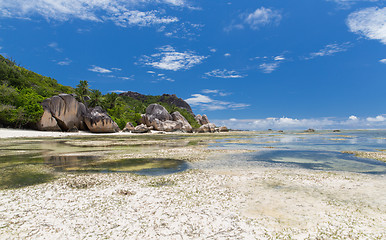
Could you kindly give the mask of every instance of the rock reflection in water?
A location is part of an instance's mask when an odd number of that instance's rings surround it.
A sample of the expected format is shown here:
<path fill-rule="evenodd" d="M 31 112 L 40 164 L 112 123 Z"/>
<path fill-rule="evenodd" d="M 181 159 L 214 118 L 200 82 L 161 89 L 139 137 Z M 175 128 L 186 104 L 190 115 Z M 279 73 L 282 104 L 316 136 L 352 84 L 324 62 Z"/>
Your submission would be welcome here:
<path fill-rule="evenodd" d="M 185 161 L 172 159 L 154 158 L 142 158 L 128 159 L 108 160 L 104 160 L 97 156 L 45 156 L 45 163 L 55 168 L 56 171 L 66 171 L 89 172 L 131 172 L 143 175 L 164 175 L 183 171 L 189 168 Z"/>

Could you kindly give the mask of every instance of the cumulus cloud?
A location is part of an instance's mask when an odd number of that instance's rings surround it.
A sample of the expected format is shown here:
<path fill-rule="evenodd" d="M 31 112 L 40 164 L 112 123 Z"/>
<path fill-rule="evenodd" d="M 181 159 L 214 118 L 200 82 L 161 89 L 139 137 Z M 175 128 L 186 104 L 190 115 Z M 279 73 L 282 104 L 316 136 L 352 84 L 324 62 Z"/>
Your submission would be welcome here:
<path fill-rule="evenodd" d="M 277 25 L 279 24 L 282 18 L 282 17 L 279 11 L 270 9 L 262 7 L 257 9 L 254 12 L 249 14 L 245 17 L 244 22 L 249 25 L 252 29 L 256 30 L 264 26 L 271 25 L 269 24 Z"/>
<path fill-rule="evenodd" d="M 365 119 L 369 122 L 385 122 L 386 120 L 386 115 L 379 115 L 375 117 L 369 117 Z"/>
<path fill-rule="evenodd" d="M 225 110 L 227 109 L 230 110 L 237 110 L 244 109 L 251 105 L 248 104 L 240 103 L 229 102 L 212 99 L 212 98 L 206 95 L 200 94 L 193 94 L 192 93 L 191 98 L 186 99 L 185 101 L 193 107 L 196 107 L 203 111 Z"/>
<path fill-rule="evenodd" d="M 234 129 L 257 130 L 265 130 L 269 129 L 284 130 L 302 130 L 310 128 L 323 130 L 324 129 L 375 129 L 377 128 L 382 129 L 386 127 L 386 115 L 381 115 L 374 117 L 370 117 L 361 119 L 353 115 L 346 119 L 325 118 L 303 119 L 299 119 L 286 117 L 276 118 L 254 119 L 237 119 L 233 118 L 225 120 L 211 120 L 217 125 L 225 125 L 230 128 Z"/>
<path fill-rule="evenodd" d="M 351 48 L 352 44 L 349 42 L 344 42 L 346 43 L 338 44 L 329 44 L 317 52 L 310 53 L 309 57 L 304 58 L 308 60 L 310 59 L 317 58 L 315 57 L 332 56 L 336 54 L 336 53 L 343 52 L 347 51 L 350 46 Z"/>
<path fill-rule="evenodd" d="M 386 59 L 382 59 L 378 61 L 381 63 L 386 64 Z"/>
<path fill-rule="evenodd" d="M 225 53 L 224 56 L 226 57 L 230 57 L 232 55 L 229 53 Z"/>
<path fill-rule="evenodd" d="M 239 30 L 243 29 L 247 26 L 254 30 L 257 30 L 263 27 L 271 25 L 275 25 L 275 26 L 279 24 L 282 18 L 280 11 L 268 8 L 262 7 L 255 10 L 255 11 L 251 13 L 241 14 L 239 19 L 237 20 L 233 20 L 233 22 L 228 26 L 224 28 L 224 31 Z"/>
<path fill-rule="evenodd" d="M 158 48 L 159 53 L 156 53 L 149 56 L 143 55 L 139 62 L 145 65 L 151 66 L 158 69 L 175 71 L 182 70 L 186 70 L 191 68 L 197 65 L 202 63 L 207 57 L 198 55 L 197 56 L 195 52 L 191 51 L 177 52 L 171 45 L 168 45 Z"/>
<path fill-rule="evenodd" d="M 348 26 L 350 31 L 365 37 L 369 39 L 378 40 L 385 44 L 386 44 L 386 7 L 383 8 L 372 7 L 366 8 L 352 13 L 348 16 L 347 21 Z"/>
<path fill-rule="evenodd" d="M 177 17 L 169 16 L 161 16 L 160 12 L 155 10 L 151 11 L 140 11 L 135 8 L 140 4 L 164 4 L 184 7 L 187 4 L 182 0 L 165 0 L 161 1 L 139 0 L 124 1 L 118 0 L 97 0 L 93 1 L 87 0 L 36 0 L 32 1 L 18 0 L 4 0 L 0 2 L 0 16 L 4 17 L 21 18 L 28 18 L 38 14 L 48 20 L 66 21 L 72 19 L 78 19 L 97 22 L 112 21 L 116 24 L 124 27 L 137 25 L 138 26 L 148 26 L 158 24 L 167 24 L 179 21 Z"/>
<path fill-rule="evenodd" d="M 230 70 L 222 69 L 224 70 L 216 69 L 209 72 L 205 73 L 206 76 L 220 78 L 228 79 L 231 78 L 242 78 L 246 76 L 244 75 L 242 75 L 236 71 L 232 70 Z"/>

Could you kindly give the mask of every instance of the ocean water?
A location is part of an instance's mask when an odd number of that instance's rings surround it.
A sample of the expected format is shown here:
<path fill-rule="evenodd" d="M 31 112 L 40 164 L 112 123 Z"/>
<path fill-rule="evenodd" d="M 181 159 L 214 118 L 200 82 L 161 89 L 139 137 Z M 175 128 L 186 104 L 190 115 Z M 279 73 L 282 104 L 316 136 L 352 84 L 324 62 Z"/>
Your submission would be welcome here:
<path fill-rule="evenodd" d="M 210 145 L 209 148 L 218 149 L 234 149 L 257 150 L 254 152 L 239 154 L 232 154 L 227 156 L 213 157 L 208 161 L 192 164 L 197 168 L 230 168 L 277 167 L 302 168 L 315 170 L 336 171 L 343 171 L 372 174 L 386 174 L 386 163 L 376 160 L 356 157 L 352 154 L 342 153 L 342 151 L 377 151 L 386 150 L 386 130 L 367 130 L 365 131 L 343 131 L 339 132 L 323 131 L 312 133 L 296 132 L 276 133 L 272 132 L 260 133 L 247 137 L 237 136 L 233 138 L 220 140 Z"/>

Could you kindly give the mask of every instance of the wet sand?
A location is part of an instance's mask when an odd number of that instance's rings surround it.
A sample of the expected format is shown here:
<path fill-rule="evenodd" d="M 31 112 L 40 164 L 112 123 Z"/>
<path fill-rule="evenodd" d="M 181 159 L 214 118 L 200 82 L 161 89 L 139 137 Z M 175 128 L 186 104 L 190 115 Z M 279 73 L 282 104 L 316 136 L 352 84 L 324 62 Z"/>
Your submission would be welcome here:
<path fill-rule="evenodd" d="M 0 190 L 0 239 L 165 239 L 384 239 L 386 235 L 386 176 L 341 172 L 330 172 L 302 169 L 254 167 L 254 168 L 191 170 L 164 176 L 143 176 L 127 173 L 60 173 L 54 181 L 22 188 Z M 235 151 L 207 149 L 202 145 L 157 149 L 150 152 L 131 153 L 130 157 L 152 156 L 176 158 L 194 162 L 209 159 L 215 154 L 235 153 Z"/>

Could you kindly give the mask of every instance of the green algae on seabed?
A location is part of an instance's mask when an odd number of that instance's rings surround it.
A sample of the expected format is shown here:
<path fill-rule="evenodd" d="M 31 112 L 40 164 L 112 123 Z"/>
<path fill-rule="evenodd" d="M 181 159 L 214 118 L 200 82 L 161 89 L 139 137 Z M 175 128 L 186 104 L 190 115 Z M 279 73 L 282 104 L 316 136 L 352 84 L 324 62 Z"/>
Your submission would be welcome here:
<path fill-rule="evenodd" d="M 0 168 L 0 189 L 8 189 L 19 188 L 39 184 L 51 181 L 55 178 L 55 174 L 47 167 L 27 164 L 28 165 L 18 165 L 10 167 Z"/>

